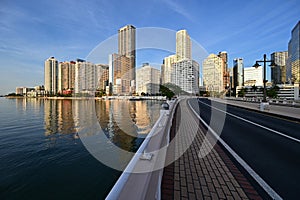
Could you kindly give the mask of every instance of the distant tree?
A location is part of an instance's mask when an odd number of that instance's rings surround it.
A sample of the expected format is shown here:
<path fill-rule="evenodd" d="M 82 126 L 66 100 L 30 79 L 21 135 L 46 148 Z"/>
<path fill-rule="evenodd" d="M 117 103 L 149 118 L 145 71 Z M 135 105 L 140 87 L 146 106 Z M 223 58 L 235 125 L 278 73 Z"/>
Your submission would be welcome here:
<path fill-rule="evenodd" d="M 6 96 L 10 97 L 17 96 L 15 97 L 20 97 L 24 95 L 14 93 L 10 93 L 7 95 Z"/>
<path fill-rule="evenodd" d="M 245 97 L 246 92 L 247 92 L 246 88 L 242 88 L 238 93 L 238 97 Z"/>
<path fill-rule="evenodd" d="M 100 89 L 96 91 L 95 96 L 97 97 L 101 97 L 106 95 L 106 94 L 105 90 L 101 89 Z"/>
<path fill-rule="evenodd" d="M 181 89 L 182 88 L 174 84 L 170 83 L 167 83 L 163 85 L 166 87 L 170 89 L 168 90 L 171 90 L 175 95 L 184 94 L 182 95 L 187 95 L 188 93 Z"/>
<path fill-rule="evenodd" d="M 166 96 L 169 100 L 170 99 L 176 94 L 167 87 L 163 85 L 160 85 L 160 90 L 159 91 L 161 92 L 162 96 Z"/>
<path fill-rule="evenodd" d="M 271 88 L 267 90 L 267 96 L 271 98 L 277 98 L 278 96 L 279 87 L 276 85 Z"/>

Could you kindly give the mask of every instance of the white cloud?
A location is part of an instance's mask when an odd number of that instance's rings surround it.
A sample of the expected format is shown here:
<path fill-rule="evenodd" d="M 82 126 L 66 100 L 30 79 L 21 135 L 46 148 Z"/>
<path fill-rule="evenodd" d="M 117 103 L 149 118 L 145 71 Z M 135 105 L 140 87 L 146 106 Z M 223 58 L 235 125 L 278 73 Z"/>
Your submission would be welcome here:
<path fill-rule="evenodd" d="M 191 14 L 181 5 L 173 0 L 162 0 L 162 2 L 163 2 L 172 10 L 183 16 L 189 20 L 191 21 L 195 21 L 194 20 Z"/>

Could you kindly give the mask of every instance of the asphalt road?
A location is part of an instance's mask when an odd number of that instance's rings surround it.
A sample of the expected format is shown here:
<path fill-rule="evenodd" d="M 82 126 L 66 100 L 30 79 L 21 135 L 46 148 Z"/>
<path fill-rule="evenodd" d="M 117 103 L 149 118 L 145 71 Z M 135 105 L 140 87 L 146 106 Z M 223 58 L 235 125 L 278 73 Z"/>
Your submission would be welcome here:
<path fill-rule="evenodd" d="M 190 102 L 193 107 L 200 115 L 203 120 L 211 126 L 232 149 L 268 184 L 284 199 L 300 199 L 300 123 L 287 120 L 282 118 L 274 117 L 236 107 L 218 102 L 213 102 L 208 99 L 191 99 Z M 213 109 L 212 106 L 218 109 Z"/>

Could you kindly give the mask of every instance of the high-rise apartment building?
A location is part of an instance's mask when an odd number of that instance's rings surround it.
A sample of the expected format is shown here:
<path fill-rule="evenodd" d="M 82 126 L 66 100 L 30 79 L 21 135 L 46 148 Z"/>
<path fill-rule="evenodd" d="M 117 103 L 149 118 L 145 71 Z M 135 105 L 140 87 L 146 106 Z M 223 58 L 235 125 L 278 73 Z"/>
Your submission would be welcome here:
<path fill-rule="evenodd" d="M 186 30 L 179 30 L 176 34 L 176 53 L 177 59 L 178 61 L 184 59 L 192 59 L 191 50 L 191 40 L 189 35 Z"/>
<path fill-rule="evenodd" d="M 173 68 L 172 64 L 176 62 L 177 60 L 177 56 L 175 55 L 171 55 L 169 56 L 164 58 L 163 65 L 161 67 L 161 74 L 162 84 L 171 83 L 171 76 L 173 69 Z"/>
<path fill-rule="evenodd" d="M 125 95 L 135 93 L 135 87 L 136 77 L 135 73 L 136 53 L 136 35 L 135 37 L 136 28 L 131 25 L 126 25 L 118 30 L 118 54 L 114 53 L 114 54 L 109 55 L 109 88 L 111 94 Z"/>
<path fill-rule="evenodd" d="M 108 84 L 109 76 L 109 65 L 105 64 L 96 64 L 96 83 L 97 81 L 96 89 L 99 90 L 104 90 L 104 91 L 106 90 L 106 86 L 108 86 L 109 82 Z"/>
<path fill-rule="evenodd" d="M 230 89 L 230 94 L 231 92 L 231 91 L 234 87 L 234 83 L 233 72 L 233 67 L 229 68 L 228 67 L 229 77 L 229 82 L 230 86 L 229 84 Z"/>
<path fill-rule="evenodd" d="M 75 94 L 83 94 L 94 95 L 96 90 L 97 79 L 96 74 L 96 68 L 94 64 L 81 59 L 77 59 L 75 65 L 75 85 L 74 83 L 75 89 Z"/>
<path fill-rule="evenodd" d="M 130 69 L 131 69 L 129 77 L 130 80 L 134 80 L 135 82 L 135 74 L 136 54 L 136 28 L 132 25 L 126 25 L 118 30 L 118 53 L 119 55 L 128 57 L 130 60 Z"/>
<path fill-rule="evenodd" d="M 179 30 L 176 34 L 176 53 L 175 55 L 171 55 L 169 56 L 164 58 L 163 64 L 161 68 L 162 84 L 171 83 L 171 75 L 174 70 L 172 65 L 178 61 L 185 59 L 191 59 L 191 40 L 189 35 L 186 30 Z"/>
<path fill-rule="evenodd" d="M 221 51 L 223 52 L 219 52 L 218 56 L 222 59 L 223 76 L 223 86 L 224 90 L 228 89 L 230 84 L 230 77 L 228 69 L 228 55 L 226 51 Z"/>
<path fill-rule="evenodd" d="M 132 75 L 131 60 L 129 57 L 125 56 L 121 56 L 118 54 L 112 54 L 110 55 L 109 56 L 109 81 L 112 85 L 112 93 L 121 95 L 124 94 L 128 94 L 133 93 L 132 88 L 132 79 L 130 79 L 131 75 Z"/>
<path fill-rule="evenodd" d="M 244 69 L 243 58 L 235 58 L 233 61 L 233 70 L 234 88 L 236 88 L 238 86 L 243 86 L 244 80 Z"/>
<path fill-rule="evenodd" d="M 50 57 L 45 61 L 44 70 L 44 78 L 45 94 L 48 95 L 56 95 L 58 91 L 58 62 L 54 57 Z"/>
<path fill-rule="evenodd" d="M 300 21 L 298 21 L 298 22 L 291 32 L 291 38 L 288 45 L 288 54 L 287 73 L 287 81 L 296 82 L 296 83 L 300 83 Z"/>
<path fill-rule="evenodd" d="M 171 83 L 172 83 L 178 86 L 184 91 L 190 93 L 195 94 L 199 93 L 199 64 L 195 61 L 191 59 L 183 59 L 172 64 L 173 66 L 173 70 L 171 76 Z"/>
<path fill-rule="evenodd" d="M 284 51 L 280 52 L 275 52 L 271 54 L 271 60 L 274 61 L 275 66 L 272 66 L 271 69 L 271 80 L 273 84 L 281 84 L 286 82 L 286 66 L 288 57 L 288 53 L 287 51 Z"/>
<path fill-rule="evenodd" d="M 199 93 L 199 65 L 196 61 L 192 60 L 192 50 L 191 52 L 192 45 L 190 37 L 186 30 L 179 30 L 176 34 L 176 54 L 164 58 L 163 64 L 161 67 L 161 76 L 162 84 L 171 83 L 176 85 L 186 92 L 195 93 Z"/>
<path fill-rule="evenodd" d="M 263 68 L 264 67 L 260 66 L 256 68 L 252 67 L 244 68 L 244 86 L 254 86 L 252 85 L 259 86 L 263 86 Z"/>
<path fill-rule="evenodd" d="M 136 28 L 132 25 L 126 25 L 118 30 L 118 54 L 123 55 L 129 57 L 135 57 L 136 55 L 135 50 L 136 52 L 136 39 L 135 41 L 136 35 L 135 37 L 136 32 Z"/>
<path fill-rule="evenodd" d="M 73 61 L 69 61 L 71 62 L 60 62 L 58 66 L 58 93 L 62 94 L 71 93 L 75 86 L 75 64 L 77 64 Z"/>
<path fill-rule="evenodd" d="M 203 79 L 203 83 L 206 88 L 206 91 L 212 92 L 216 92 L 220 93 L 220 92 L 224 91 L 223 76 L 223 59 L 217 55 L 213 54 L 210 54 L 203 62 L 202 69 Z"/>
<path fill-rule="evenodd" d="M 157 69 L 150 66 L 149 63 L 144 63 L 142 67 L 138 69 L 137 68 L 136 75 L 137 75 L 136 80 L 136 92 L 140 94 L 143 92 L 146 93 L 151 94 L 155 94 L 159 93 L 160 79 L 160 70 Z"/>

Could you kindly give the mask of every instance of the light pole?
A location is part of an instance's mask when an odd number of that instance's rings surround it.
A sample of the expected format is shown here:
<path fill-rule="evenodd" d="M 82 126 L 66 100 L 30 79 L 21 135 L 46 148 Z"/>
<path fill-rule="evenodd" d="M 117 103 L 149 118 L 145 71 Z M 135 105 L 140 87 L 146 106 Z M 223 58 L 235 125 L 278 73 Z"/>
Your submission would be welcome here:
<path fill-rule="evenodd" d="M 256 62 L 253 66 L 253 67 L 258 68 L 260 66 L 259 63 L 264 63 L 263 68 L 264 66 L 263 72 L 264 76 L 263 74 L 263 101 L 261 102 L 267 102 L 266 97 L 266 81 L 267 83 L 266 76 L 266 64 L 267 62 L 272 63 L 268 66 L 275 66 L 274 61 L 272 60 L 267 60 L 266 58 L 266 54 L 263 55 L 263 60 L 260 60 L 256 61 Z"/>

